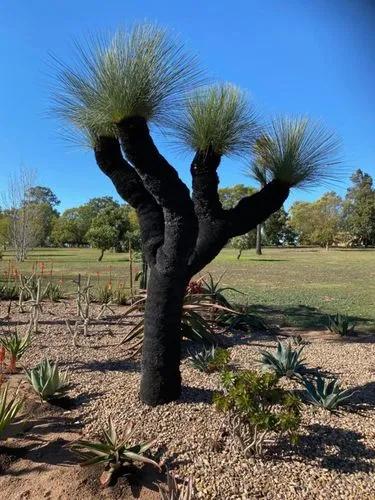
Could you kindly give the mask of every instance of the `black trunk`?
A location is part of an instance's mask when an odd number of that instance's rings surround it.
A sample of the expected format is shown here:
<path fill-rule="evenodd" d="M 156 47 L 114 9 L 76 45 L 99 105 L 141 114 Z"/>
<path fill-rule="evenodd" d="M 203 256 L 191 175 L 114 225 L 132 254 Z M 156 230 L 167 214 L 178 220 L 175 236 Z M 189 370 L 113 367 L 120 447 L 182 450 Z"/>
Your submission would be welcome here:
<path fill-rule="evenodd" d="M 98 259 L 99 262 L 101 262 L 103 258 L 105 250 L 101 250 L 101 253 Z"/>
<path fill-rule="evenodd" d="M 258 255 L 262 255 L 262 246 L 261 235 L 262 237 L 261 230 L 261 224 L 258 224 L 256 228 L 256 254 Z"/>
<path fill-rule="evenodd" d="M 188 281 L 187 277 L 177 272 L 172 275 L 163 275 L 154 267 L 151 271 L 148 286 L 148 293 L 144 319 L 145 323 L 142 362 L 142 375 L 140 391 L 140 396 L 143 402 L 152 406 L 169 402 L 179 398 L 181 390 L 181 376 L 179 367 L 180 363 L 181 335 L 180 327 L 184 295 Z"/>

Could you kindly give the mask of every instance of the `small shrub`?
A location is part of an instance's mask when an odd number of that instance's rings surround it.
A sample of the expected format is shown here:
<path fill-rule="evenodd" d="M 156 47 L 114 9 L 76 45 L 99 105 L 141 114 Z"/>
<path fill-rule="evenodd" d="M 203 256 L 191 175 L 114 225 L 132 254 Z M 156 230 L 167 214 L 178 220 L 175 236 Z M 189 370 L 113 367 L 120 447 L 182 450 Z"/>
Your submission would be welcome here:
<path fill-rule="evenodd" d="M 198 282 L 202 287 L 200 293 L 205 295 L 210 298 L 213 303 L 218 304 L 224 307 L 228 308 L 232 308 L 230 302 L 225 298 L 224 293 L 226 291 L 232 291 L 241 294 L 243 293 L 231 287 L 224 287 L 220 285 L 225 272 L 215 281 L 211 273 L 207 273 L 207 278 L 202 277 Z"/>
<path fill-rule="evenodd" d="M 6 335 L 5 338 L 0 337 L 0 344 L 10 356 L 10 363 L 9 370 L 13 373 L 16 368 L 16 362 L 20 359 L 31 344 L 31 337 L 30 332 L 23 337 L 19 337 L 17 331 L 11 333 Z"/>
<path fill-rule="evenodd" d="M 356 332 L 354 331 L 355 327 L 355 323 L 349 320 L 348 316 L 337 313 L 336 315 L 332 316 L 328 316 L 328 327 L 331 332 L 337 334 L 341 336 L 356 336 Z"/>
<path fill-rule="evenodd" d="M 264 368 L 268 368 L 275 372 L 275 374 L 279 377 L 285 376 L 291 378 L 296 376 L 304 370 L 303 359 L 301 359 L 301 353 L 305 346 L 303 345 L 296 350 L 293 349 L 290 342 L 281 343 L 279 340 L 278 342 L 275 354 L 265 350 L 261 351 L 261 362 Z"/>
<path fill-rule="evenodd" d="M 213 346 L 210 348 L 203 348 L 202 350 L 195 353 L 191 353 L 191 362 L 192 366 L 200 371 L 207 373 L 210 373 L 223 370 L 229 362 L 230 358 L 230 352 L 226 349 Z"/>
<path fill-rule="evenodd" d="M 117 288 L 114 293 L 114 302 L 118 305 L 127 305 L 128 301 L 128 295 L 125 289 L 123 288 Z"/>
<path fill-rule="evenodd" d="M 53 302 L 58 302 L 64 298 L 64 294 L 62 288 L 59 284 L 49 283 L 48 287 L 46 291 L 46 297 Z"/>
<path fill-rule="evenodd" d="M 144 455 L 146 451 L 150 449 L 154 442 L 152 441 L 140 444 L 130 445 L 129 442 L 133 435 L 134 431 L 134 425 L 130 421 L 125 428 L 124 436 L 120 439 L 110 416 L 107 429 L 103 429 L 103 440 L 98 442 L 83 440 L 75 442 L 70 448 L 83 459 L 82 466 L 97 464 L 101 463 L 105 465 L 105 470 L 102 475 L 100 481 L 103 486 L 109 485 L 114 473 L 119 471 L 122 468 L 135 462 L 147 463 L 160 468 L 156 462 Z"/>
<path fill-rule="evenodd" d="M 223 392 L 214 394 L 214 402 L 217 408 L 227 414 L 229 427 L 232 433 L 237 440 L 246 457 L 260 455 L 262 454 L 265 441 L 269 441 L 270 433 L 280 437 L 287 434 L 294 443 L 297 438 L 297 433 L 301 419 L 300 415 L 301 403 L 298 397 L 278 386 L 278 376 L 274 373 L 268 372 L 260 374 L 255 371 L 248 370 L 240 372 L 226 371 L 222 376 Z"/>
<path fill-rule="evenodd" d="M 15 420 L 21 409 L 23 405 L 23 400 L 18 397 L 18 390 L 13 398 L 8 398 L 8 384 L 5 387 L 1 389 L 0 398 L 0 439 L 1 439 L 6 428 Z"/>
<path fill-rule="evenodd" d="M 158 486 L 161 500 L 193 500 L 193 496 L 194 492 L 193 487 L 193 482 L 192 478 L 179 483 L 176 478 L 175 474 L 171 473 L 168 470 L 166 476 L 167 480 L 166 484 L 159 484 Z"/>
<path fill-rule="evenodd" d="M 246 332 L 247 331 L 267 331 L 270 329 L 263 320 L 259 317 L 253 314 L 246 312 L 226 312 L 220 313 L 217 319 L 217 323 L 230 329 L 234 329 Z"/>
<path fill-rule="evenodd" d="M 330 379 L 324 378 L 318 375 L 314 381 L 311 381 L 304 379 L 303 383 L 307 391 L 309 400 L 313 405 L 321 407 L 330 411 L 334 411 L 340 405 L 344 404 L 352 395 L 353 391 L 341 389 L 339 381 L 336 379 Z"/>
<path fill-rule="evenodd" d="M 112 288 L 108 283 L 107 285 L 100 287 L 96 288 L 95 299 L 101 304 L 109 304 L 112 302 L 113 298 L 113 292 Z"/>
<path fill-rule="evenodd" d="M 26 375 L 33 388 L 44 402 L 59 396 L 67 390 L 69 383 L 68 372 L 67 370 L 63 371 L 60 370 L 57 362 L 53 362 L 47 359 L 45 359 L 34 368 L 30 370 L 26 370 Z"/>
<path fill-rule="evenodd" d="M 18 299 L 19 294 L 19 290 L 17 285 L 13 283 L 8 283 L 1 286 L 0 287 L 0 300 L 14 300 Z"/>

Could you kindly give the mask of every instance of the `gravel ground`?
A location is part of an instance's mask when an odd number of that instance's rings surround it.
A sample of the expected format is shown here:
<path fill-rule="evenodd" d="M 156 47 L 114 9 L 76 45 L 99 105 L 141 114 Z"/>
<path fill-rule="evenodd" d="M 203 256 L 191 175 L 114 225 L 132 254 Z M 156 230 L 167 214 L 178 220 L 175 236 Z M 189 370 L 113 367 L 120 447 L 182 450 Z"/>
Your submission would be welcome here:
<path fill-rule="evenodd" d="M 45 306 L 40 333 L 36 335 L 33 345 L 23 359 L 25 366 L 32 367 L 44 357 L 57 358 L 70 369 L 73 386 L 69 393 L 73 397 L 77 397 L 80 405 L 69 414 L 82 429 L 84 436 L 95 435 L 110 413 L 120 430 L 127 420 L 134 420 L 138 425 L 138 436 L 147 439 L 157 438 L 158 450 L 162 460 L 182 477 L 193 476 L 198 498 L 209 499 L 316 499 L 375 499 L 375 337 L 370 335 L 347 341 L 337 340 L 332 335 L 322 332 L 311 332 L 305 335 L 312 343 L 305 348 L 306 365 L 339 377 L 344 386 L 356 388 L 352 410 L 335 415 L 308 406 L 304 407 L 301 438 L 298 445 L 270 446 L 262 459 L 248 460 L 233 449 L 229 440 L 225 441 L 222 448 L 214 451 L 213 444 L 222 423 L 222 417 L 211 404 L 212 393 L 220 386 L 218 374 L 205 375 L 193 369 L 186 359 L 182 362 L 183 394 L 180 401 L 151 409 L 140 403 L 137 394 L 140 375 L 139 360 L 127 359 L 125 346 L 117 346 L 127 328 L 121 321 L 122 308 L 116 308 L 116 315 L 101 324 L 92 324 L 87 338 L 79 337 L 80 348 L 73 348 L 70 335 L 66 330 L 64 319 L 72 316 L 74 312 L 73 304 L 66 303 Z M 252 335 L 237 334 L 230 338 L 232 363 L 241 368 L 256 368 L 259 348 L 274 348 L 276 340 Z M 24 322 L 26 318 L 13 312 L 10 323 Z M 6 304 L 0 306 L 0 318 L 5 316 Z"/>

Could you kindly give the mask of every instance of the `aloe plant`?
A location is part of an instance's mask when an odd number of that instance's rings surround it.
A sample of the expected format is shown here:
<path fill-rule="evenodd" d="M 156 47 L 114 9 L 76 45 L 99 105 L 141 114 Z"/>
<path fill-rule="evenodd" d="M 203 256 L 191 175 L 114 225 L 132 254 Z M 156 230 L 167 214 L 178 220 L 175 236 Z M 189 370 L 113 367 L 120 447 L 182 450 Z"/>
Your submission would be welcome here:
<path fill-rule="evenodd" d="M 303 345 L 295 350 L 289 341 L 284 343 L 278 341 L 277 346 L 276 353 L 274 354 L 266 350 L 260 351 L 261 355 L 261 362 L 264 368 L 268 368 L 275 372 L 276 375 L 280 377 L 285 376 L 291 378 L 303 371 L 304 367 L 303 363 L 304 359 L 301 359 L 301 354 L 305 346 Z"/>
<path fill-rule="evenodd" d="M 44 402 L 60 395 L 67 390 L 69 383 L 68 370 L 62 371 L 60 370 L 57 361 L 55 362 L 45 359 L 34 368 L 30 370 L 26 370 L 26 375 L 33 388 L 39 395 Z"/>
<path fill-rule="evenodd" d="M 20 359 L 31 344 L 31 335 L 30 330 L 26 335 L 20 338 L 17 331 L 11 333 L 5 336 L 5 338 L 0 337 L 0 343 L 3 348 L 9 353 L 11 359 L 10 360 L 9 370 L 12 374 L 16 368 L 16 362 Z"/>
<path fill-rule="evenodd" d="M 108 417 L 108 425 L 106 429 L 103 428 L 103 439 L 97 442 L 85 440 L 79 440 L 71 445 L 71 449 L 83 459 L 82 466 L 101 464 L 105 464 L 105 470 L 101 476 L 100 481 L 103 486 L 109 485 L 114 473 L 122 468 L 135 462 L 147 463 L 161 469 L 158 463 L 143 454 L 154 445 L 155 441 L 150 441 L 145 443 L 132 445 L 129 443 L 134 433 L 134 426 L 133 422 L 129 422 L 126 426 L 123 436 L 119 437 L 111 417 Z"/>
<path fill-rule="evenodd" d="M 334 411 L 338 406 L 343 404 L 352 396 L 354 392 L 348 389 L 346 390 L 341 389 L 340 383 L 336 378 L 332 379 L 323 378 L 319 374 L 314 381 L 311 381 L 304 379 L 303 383 L 307 391 L 309 400 L 313 405 L 321 407 L 330 411 Z"/>
<path fill-rule="evenodd" d="M 9 398 L 8 395 L 9 386 L 7 385 L 1 390 L 0 397 L 0 438 L 1 438 L 5 430 L 15 419 L 19 413 L 23 405 L 23 401 L 18 395 L 18 390 L 13 398 Z"/>
<path fill-rule="evenodd" d="M 222 370 L 228 363 L 230 358 L 230 354 L 227 349 L 219 348 L 212 346 L 209 348 L 204 348 L 200 351 L 194 353 L 190 353 L 190 359 L 192 366 L 202 372 L 209 373 Z"/>
<path fill-rule="evenodd" d="M 337 334 L 341 336 L 355 336 L 356 332 L 354 331 L 355 323 L 349 320 L 348 316 L 337 313 L 336 315 L 332 316 L 328 316 L 328 327 L 331 332 Z"/>

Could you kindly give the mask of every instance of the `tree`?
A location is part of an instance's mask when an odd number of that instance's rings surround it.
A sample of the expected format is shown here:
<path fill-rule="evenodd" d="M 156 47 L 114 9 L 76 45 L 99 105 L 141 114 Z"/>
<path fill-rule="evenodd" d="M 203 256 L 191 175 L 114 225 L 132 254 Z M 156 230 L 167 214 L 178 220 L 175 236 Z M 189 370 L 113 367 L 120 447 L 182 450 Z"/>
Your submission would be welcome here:
<path fill-rule="evenodd" d="M 28 253 L 35 243 L 35 229 L 37 226 L 37 212 L 33 204 L 28 203 L 28 192 L 32 185 L 35 177 L 35 173 L 31 169 L 21 168 L 18 173 L 14 174 L 9 180 L 8 189 L 5 198 L 5 204 L 7 208 L 6 213 L 9 218 L 9 236 L 10 242 L 14 249 L 16 256 L 16 260 L 21 262 L 26 259 Z"/>
<path fill-rule="evenodd" d="M 151 25 L 141 25 L 127 33 L 120 32 L 106 44 L 101 40 L 99 45 L 81 49 L 81 67 L 70 68 L 64 63 L 59 69 L 60 93 L 56 98 L 58 114 L 88 135 L 99 167 L 113 182 L 120 196 L 137 211 L 144 254 L 150 268 L 147 301 L 145 309 L 140 394 L 142 400 L 149 405 L 161 404 L 179 398 L 181 389 L 180 363 L 182 306 L 188 281 L 217 255 L 230 238 L 247 233 L 281 207 L 293 186 L 309 182 L 321 171 L 324 176 L 332 151 L 332 141 L 320 128 L 316 134 L 306 126 L 303 134 L 297 137 L 293 130 L 301 121 L 289 122 L 293 141 L 270 135 L 269 141 L 287 140 L 285 149 L 277 152 L 277 158 L 268 164 L 270 181 L 258 193 L 243 197 L 233 209 L 225 210 L 220 202 L 218 191 L 218 167 L 223 156 L 247 156 L 258 130 L 252 111 L 243 92 L 232 84 L 192 88 L 201 77 L 194 59 L 185 54 L 183 47 L 168 37 L 165 31 Z M 192 196 L 174 168 L 159 152 L 151 136 L 149 124 L 166 125 L 179 141 L 195 152 L 191 167 L 192 183 Z M 291 142 L 299 140 L 300 151 L 294 156 L 290 156 Z"/>
<path fill-rule="evenodd" d="M 108 224 L 101 224 L 94 221 L 89 230 L 86 236 L 90 244 L 95 247 L 100 249 L 101 251 L 98 261 L 100 262 L 103 258 L 105 250 L 108 250 L 115 246 L 118 239 L 118 231 L 113 227 Z"/>
<path fill-rule="evenodd" d="M 289 217 L 287 213 L 283 207 L 281 209 L 271 215 L 266 221 L 263 227 L 267 245 L 273 245 L 277 246 L 285 244 L 288 245 L 294 245 L 296 241 L 297 235 L 290 225 Z"/>
<path fill-rule="evenodd" d="M 27 191 L 26 196 L 27 202 L 37 204 L 44 204 L 49 205 L 53 208 L 59 205 L 60 201 L 50 188 L 42 186 L 36 186 L 30 187 Z"/>
<path fill-rule="evenodd" d="M 291 226 L 298 232 L 300 242 L 305 244 L 325 246 L 327 248 L 334 243 L 342 227 L 342 200 L 335 192 L 328 192 L 315 202 L 296 202 L 291 208 Z"/>
<path fill-rule="evenodd" d="M 370 245 L 375 245 L 375 190 L 373 186 L 373 178 L 358 168 L 351 177 L 352 186 L 347 191 L 344 203 L 344 222 L 345 228 L 349 233 L 354 241 L 365 246 Z"/>
<path fill-rule="evenodd" d="M 233 248 L 238 249 L 237 259 L 240 259 L 241 256 L 243 251 L 254 247 L 256 243 L 256 235 L 254 231 L 253 231 L 248 232 L 248 233 L 234 237 L 232 240 L 232 244 Z"/>
<path fill-rule="evenodd" d="M 10 235 L 10 221 L 9 217 L 6 213 L 0 212 L 0 246 L 4 249 L 5 251 L 9 243 Z"/>

